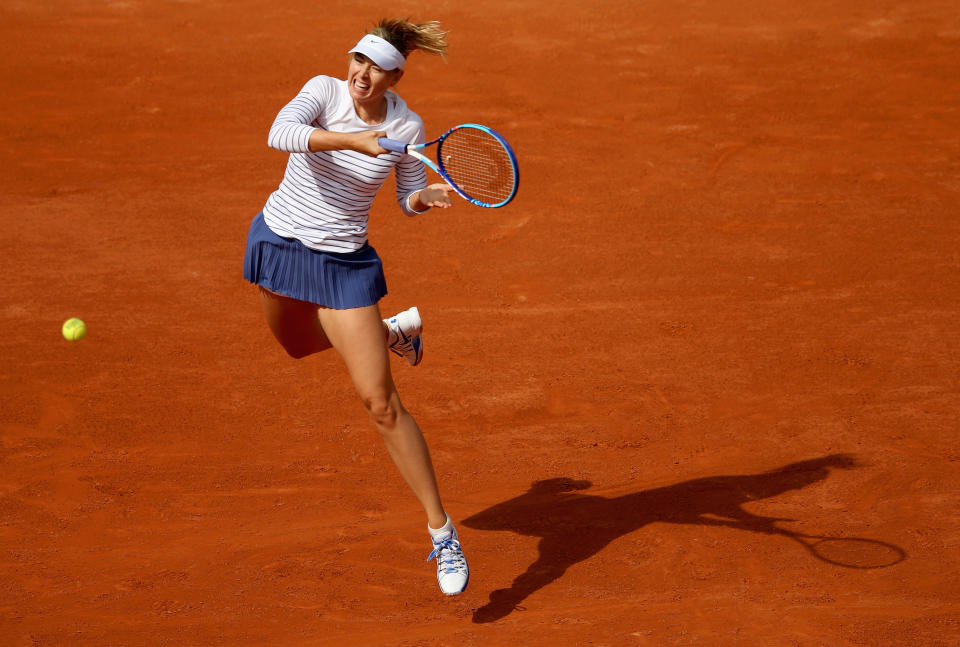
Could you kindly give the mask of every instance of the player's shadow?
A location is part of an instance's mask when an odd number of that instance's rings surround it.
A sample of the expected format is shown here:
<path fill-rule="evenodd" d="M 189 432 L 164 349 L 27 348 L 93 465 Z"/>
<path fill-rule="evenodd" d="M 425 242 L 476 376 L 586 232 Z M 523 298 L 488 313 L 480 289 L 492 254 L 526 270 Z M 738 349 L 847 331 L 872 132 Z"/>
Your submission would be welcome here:
<path fill-rule="evenodd" d="M 832 469 L 848 469 L 857 465 L 851 456 L 839 454 L 790 464 L 765 473 L 700 478 L 664 487 L 608 498 L 601 496 L 576 493 L 591 486 L 591 482 L 560 478 L 534 482 L 527 493 L 491 507 L 462 521 L 463 526 L 480 530 L 503 530 L 540 538 L 538 559 L 515 579 L 510 588 L 493 591 L 488 603 L 475 611 L 473 620 L 478 623 L 491 622 L 506 616 L 530 595 L 561 577 L 570 567 L 595 555 L 614 540 L 655 522 L 725 526 L 754 532 L 798 538 L 803 536 L 776 526 L 776 522 L 790 520 L 754 515 L 741 507 L 746 503 L 803 488 L 826 478 Z M 901 560 L 905 555 L 901 549 L 888 544 L 882 544 L 898 552 Z"/>

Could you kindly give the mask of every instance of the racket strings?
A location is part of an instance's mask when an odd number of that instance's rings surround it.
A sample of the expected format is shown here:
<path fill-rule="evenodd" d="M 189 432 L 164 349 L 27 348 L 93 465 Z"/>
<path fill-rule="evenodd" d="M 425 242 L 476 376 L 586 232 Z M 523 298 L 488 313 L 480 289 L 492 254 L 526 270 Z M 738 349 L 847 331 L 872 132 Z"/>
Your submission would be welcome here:
<path fill-rule="evenodd" d="M 516 178 L 514 165 L 510 155 L 500 141 L 484 131 L 473 129 L 461 129 L 453 132 L 442 141 L 438 149 L 439 162 L 452 181 L 465 193 L 476 199 L 489 204 L 496 204 L 507 200 L 513 192 Z"/>

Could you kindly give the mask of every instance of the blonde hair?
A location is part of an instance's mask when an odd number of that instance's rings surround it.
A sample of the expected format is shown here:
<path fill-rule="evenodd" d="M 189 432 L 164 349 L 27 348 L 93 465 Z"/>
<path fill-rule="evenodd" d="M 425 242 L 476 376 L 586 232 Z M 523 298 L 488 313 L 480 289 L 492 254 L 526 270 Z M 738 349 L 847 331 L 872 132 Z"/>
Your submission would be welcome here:
<path fill-rule="evenodd" d="M 414 23 L 404 19 L 394 18 L 392 19 L 383 19 L 372 29 L 368 33 L 377 36 L 386 40 L 392 45 L 405 57 L 415 50 L 420 50 L 430 54 L 443 56 L 448 48 L 447 37 L 448 32 L 442 29 L 439 22 L 435 21 L 420 23 Z"/>

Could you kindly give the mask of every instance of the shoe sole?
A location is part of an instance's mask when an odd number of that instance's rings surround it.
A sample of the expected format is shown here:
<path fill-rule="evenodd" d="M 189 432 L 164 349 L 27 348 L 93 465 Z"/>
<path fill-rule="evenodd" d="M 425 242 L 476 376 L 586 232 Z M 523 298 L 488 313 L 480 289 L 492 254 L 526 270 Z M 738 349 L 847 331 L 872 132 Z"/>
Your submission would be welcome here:
<path fill-rule="evenodd" d="M 412 344 L 415 352 L 414 357 L 414 361 L 410 363 L 409 356 L 407 359 L 411 366 L 417 366 L 422 361 L 423 355 L 423 344 L 422 337 L 419 335 L 412 340 Z"/>

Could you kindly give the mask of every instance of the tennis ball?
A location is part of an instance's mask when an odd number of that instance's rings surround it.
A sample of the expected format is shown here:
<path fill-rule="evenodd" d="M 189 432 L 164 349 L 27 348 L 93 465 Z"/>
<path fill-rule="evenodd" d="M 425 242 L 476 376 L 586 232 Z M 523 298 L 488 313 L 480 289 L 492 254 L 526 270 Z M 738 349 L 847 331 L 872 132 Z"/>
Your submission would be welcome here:
<path fill-rule="evenodd" d="M 77 341 L 83 338 L 86 333 L 86 326 L 84 322 L 77 318 L 70 318 L 62 325 L 62 333 L 65 339 L 69 341 Z"/>

